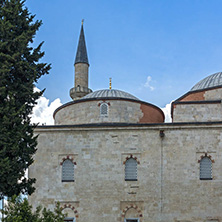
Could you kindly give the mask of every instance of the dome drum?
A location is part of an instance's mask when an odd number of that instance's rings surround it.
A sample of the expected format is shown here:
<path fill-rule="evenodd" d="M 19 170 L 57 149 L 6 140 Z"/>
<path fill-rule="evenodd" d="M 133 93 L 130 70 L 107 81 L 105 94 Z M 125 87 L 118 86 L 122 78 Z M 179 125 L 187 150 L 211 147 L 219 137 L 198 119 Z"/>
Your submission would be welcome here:
<path fill-rule="evenodd" d="M 54 113 L 55 125 L 67 125 L 101 123 L 160 123 L 164 122 L 164 115 L 161 109 L 151 104 L 141 101 L 128 93 L 122 91 L 116 90 L 101 90 L 89 94 L 82 98 L 66 104 L 58 108 Z"/>

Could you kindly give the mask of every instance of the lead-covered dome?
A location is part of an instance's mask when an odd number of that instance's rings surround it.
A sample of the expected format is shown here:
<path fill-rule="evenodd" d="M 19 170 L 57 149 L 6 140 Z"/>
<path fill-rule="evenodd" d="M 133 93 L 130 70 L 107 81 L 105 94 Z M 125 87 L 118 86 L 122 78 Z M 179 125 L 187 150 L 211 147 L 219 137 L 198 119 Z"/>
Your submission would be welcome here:
<path fill-rule="evenodd" d="M 86 99 L 103 98 L 119 98 L 128 99 L 139 100 L 138 98 L 126 92 L 120 90 L 114 89 L 104 89 L 102 90 L 98 90 L 91 93 L 81 98 L 82 101 L 82 99 Z"/>
<path fill-rule="evenodd" d="M 218 72 L 216 73 L 211 75 L 198 82 L 197 84 L 192 87 L 190 91 L 195 91 L 207 89 L 218 87 L 222 86 L 222 72 Z"/>

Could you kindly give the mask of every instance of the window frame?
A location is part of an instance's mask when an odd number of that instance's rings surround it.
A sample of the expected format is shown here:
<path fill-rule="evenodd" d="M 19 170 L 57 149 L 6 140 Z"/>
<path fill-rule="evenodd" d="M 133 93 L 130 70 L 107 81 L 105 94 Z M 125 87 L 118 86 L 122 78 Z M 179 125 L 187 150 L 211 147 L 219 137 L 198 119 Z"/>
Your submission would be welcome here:
<path fill-rule="evenodd" d="M 62 175 L 61 181 L 64 182 L 74 182 L 75 180 L 75 164 L 69 159 L 65 159 L 62 164 L 62 174 L 61 177 Z M 63 170 L 64 170 L 63 166 L 64 168 L 63 164 L 67 161 L 68 161 L 72 163 L 73 167 L 73 179 L 64 179 L 64 171 Z"/>
<path fill-rule="evenodd" d="M 108 117 L 109 110 L 109 106 L 106 102 L 102 102 L 100 105 L 100 116 L 103 117 Z M 102 107 L 103 107 L 106 106 L 106 113 L 102 113 Z"/>
<path fill-rule="evenodd" d="M 135 220 L 137 220 L 137 222 L 141 221 L 138 219 L 140 218 L 124 218 L 124 222 L 129 222 Z"/>
<path fill-rule="evenodd" d="M 213 179 L 212 174 L 212 169 L 213 163 L 212 165 L 213 162 L 210 157 L 206 156 L 204 156 L 204 158 L 203 156 L 199 162 L 199 179 L 202 180 L 212 180 Z M 201 162 L 205 159 L 208 159 L 210 162 L 210 177 L 204 177 L 202 176 L 201 178 L 201 166 L 204 166 L 200 164 L 202 163 Z"/>
<path fill-rule="evenodd" d="M 125 181 L 138 181 L 138 163 L 136 159 L 132 157 L 131 157 L 125 161 L 125 172 L 124 170 L 125 174 Z M 126 175 L 127 162 L 131 160 L 131 158 L 134 162 L 135 160 L 136 166 L 136 170 L 135 168 L 136 173 L 135 171 L 136 177 L 137 178 L 129 178 L 131 179 L 126 178 L 127 174 Z"/>
<path fill-rule="evenodd" d="M 76 217 L 66 217 L 65 219 L 64 217 L 64 222 L 76 222 Z"/>

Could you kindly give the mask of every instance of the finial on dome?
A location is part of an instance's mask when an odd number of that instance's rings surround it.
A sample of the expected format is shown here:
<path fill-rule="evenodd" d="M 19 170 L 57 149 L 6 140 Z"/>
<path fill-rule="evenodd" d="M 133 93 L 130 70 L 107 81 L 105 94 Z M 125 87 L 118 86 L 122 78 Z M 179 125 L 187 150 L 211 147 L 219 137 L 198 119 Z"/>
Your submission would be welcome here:
<path fill-rule="evenodd" d="M 109 89 L 112 89 L 112 78 L 109 78 L 110 82 L 109 80 Z"/>
<path fill-rule="evenodd" d="M 82 19 L 81 23 L 83 26 L 84 20 L 84 19 Z"/>

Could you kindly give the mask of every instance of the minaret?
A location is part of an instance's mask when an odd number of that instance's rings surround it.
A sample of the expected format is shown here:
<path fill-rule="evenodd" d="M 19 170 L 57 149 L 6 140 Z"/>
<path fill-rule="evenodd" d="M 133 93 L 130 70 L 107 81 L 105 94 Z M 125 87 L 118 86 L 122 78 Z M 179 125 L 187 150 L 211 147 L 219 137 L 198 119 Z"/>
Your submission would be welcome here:
<path fill-rule="evenodd" d="M 70 95 L 73 100 L 75 100 L 79 99 L 84 96 L 92 92 L 92 90 L 88 88 L 88 70 L 89 66 L 87 52 L 84 34 L 83 23 L 83 19 L 82 21 L 81 30 L 79 39 L 77 51 L 74 65 L 75 67 L 75 82 L 74 87 L 70 89 Z"/>

